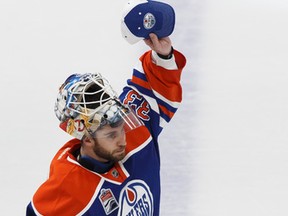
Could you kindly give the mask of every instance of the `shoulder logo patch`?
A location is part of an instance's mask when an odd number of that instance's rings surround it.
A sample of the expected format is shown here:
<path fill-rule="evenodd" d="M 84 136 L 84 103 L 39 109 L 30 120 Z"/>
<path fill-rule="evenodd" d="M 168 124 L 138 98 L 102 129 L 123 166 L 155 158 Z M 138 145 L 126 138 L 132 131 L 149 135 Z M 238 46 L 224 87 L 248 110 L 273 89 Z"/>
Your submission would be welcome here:
<path fill-rule="evenodd" d="M 118 204 L 111 190 L 110 189 L 106 189 L 102 188 L 101 191 L 99 198 L 102 205 L 105 211 L 106 215 L 108 215 L 116 209 L 118 208 Z"/>

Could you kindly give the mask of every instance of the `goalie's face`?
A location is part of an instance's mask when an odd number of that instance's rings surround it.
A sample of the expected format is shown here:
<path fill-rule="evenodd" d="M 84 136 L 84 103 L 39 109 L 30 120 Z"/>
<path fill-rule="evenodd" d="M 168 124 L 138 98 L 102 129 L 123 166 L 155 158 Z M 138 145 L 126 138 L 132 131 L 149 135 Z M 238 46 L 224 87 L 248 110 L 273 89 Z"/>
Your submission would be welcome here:
<path fill-rule="evenodd" d="M 93 137 L 92 139 L 94 143 L 93 151 L 95 155 L 95 159 L 96 159 L 101 162 L 113 161 L 117 161 L 121 160 L 125 157 L 126 151 L 125 153 L 126 143 L 126 137 L 124 127 L 124 122 L 121 123 L 121 124 L 116 127 L 112 127 L 108 124 L 104 126 L 99 130 L 96 133 L 97 136 Z"/>

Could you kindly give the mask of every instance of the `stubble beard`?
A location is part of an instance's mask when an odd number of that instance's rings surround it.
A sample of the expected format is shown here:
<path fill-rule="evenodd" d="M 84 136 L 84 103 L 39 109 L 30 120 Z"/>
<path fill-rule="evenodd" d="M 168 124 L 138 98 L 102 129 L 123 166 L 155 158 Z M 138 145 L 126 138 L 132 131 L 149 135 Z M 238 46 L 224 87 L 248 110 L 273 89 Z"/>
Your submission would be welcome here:
<path fill-rule="evenodd" d="M 112 161 L 116 162 L 121 160 L 125 157 L 126 153 L 125 150 L 124 150 L 120 152 L 116 151 L 118 150 L 111 152 L 107 151 L 98 145 L 97 141 L 96 144 L 95 144 L 93 149 L 95 154 L 101 158 L 108 161 Z"/>

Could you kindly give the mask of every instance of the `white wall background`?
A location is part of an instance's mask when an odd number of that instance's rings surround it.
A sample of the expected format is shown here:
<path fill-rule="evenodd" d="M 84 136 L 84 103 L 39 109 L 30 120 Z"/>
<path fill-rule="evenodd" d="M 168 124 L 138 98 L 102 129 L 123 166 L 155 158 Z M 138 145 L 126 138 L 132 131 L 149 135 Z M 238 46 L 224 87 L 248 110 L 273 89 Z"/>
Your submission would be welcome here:
<path fill-rule="evenodd" d="M 184 94 L 183 104 L 176 115 L 161 136 L 162 172 L 162 215 L 225 216 L 269 216 L 273 215 L 284 216 L 288 214 L 287 202 L 288 198 L 288 146 L 288 68 L 287 63 L 288 51 L 288 2 L 280 0 L 233 0 L 185 0 L 169 2 L 176 10 L 177 20 L 175 31 L 171 37 L 175 48 L 181 50 L 187 57 L 187 66 L 182 77 Z M 121 9 L 125 1 L 87 1 L 65 0 L 58 1 L 12 0 L 1 0 L 0 5 L 0 38 L 1 108 L 0 141 L 1 145 L 0 168 L 0 209 L 1 215 L 25 215 L 25 208 L 37 188 L 47 178 L 50 161 L 54 154 L 70 137 L 60 130 L 53 109 L 58 87 L 69 74 L 76 72 L 100 72 L 109 79 L 116 90 L 120 91 L 140 54 L 147 49 L 142 42 L 132 46 L 122 39 L 120 32 Z"/>

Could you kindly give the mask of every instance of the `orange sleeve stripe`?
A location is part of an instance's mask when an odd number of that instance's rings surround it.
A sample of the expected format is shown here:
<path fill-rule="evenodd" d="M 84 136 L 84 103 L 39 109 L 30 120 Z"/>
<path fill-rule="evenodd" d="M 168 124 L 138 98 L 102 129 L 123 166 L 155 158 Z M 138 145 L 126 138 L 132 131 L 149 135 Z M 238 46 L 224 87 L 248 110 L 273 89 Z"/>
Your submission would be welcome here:
<path fill-rule="evenodd" d="M 172 118 L 174 114 L 174 113 L 170 111 L 164 106 L 159 104 L 159 106 L 162 112 L 170 118 Z"/>
<path fill-rule="evenodd" d="M 133 83 L 134 83 L 138 85 L 147 89 L 151 89 L 151 88 L 148 82 L 141 79 L 135 76 L 134 75 L 132 79 Z"/>

